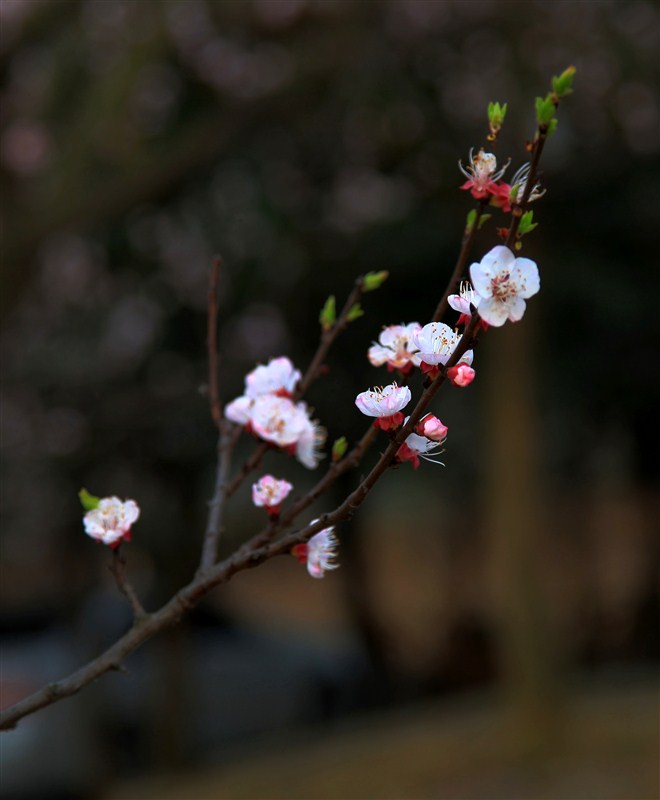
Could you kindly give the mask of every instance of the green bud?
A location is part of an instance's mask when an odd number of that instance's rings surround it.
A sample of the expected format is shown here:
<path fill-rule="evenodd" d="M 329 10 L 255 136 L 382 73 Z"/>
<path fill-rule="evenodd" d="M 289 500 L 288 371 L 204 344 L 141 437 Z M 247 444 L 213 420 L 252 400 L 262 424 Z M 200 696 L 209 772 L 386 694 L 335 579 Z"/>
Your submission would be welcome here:
<path fill-rule="evenodd" d="M 78 494 L 80 501 L 85 511 L 90 511 L 95 509 L 99 506 L 100 498 L 95 496 L 91 494 L 83 487 Z"/>
<path fill-rule="evenodd" d="M 335 462 L 339 461 L 345 454 L 349 445 L 345 436 L 342 436 L 333 442 L 332 451 L 332 461 Z"/>
<path fill-rule="evenodd" d="M 506 114 L 507 104 L 500 105 L 499 102 L 492 102 L 488 104 L 488 120 L 490 125 L 499 129 L 502 125 Z"/>
<path fill-rule="evenodd" d="M 535 103 L 537 121 L 539 125 L 549 125 L 555 114 L 555 106 L 553 102 L 552 95 L 550 93 L 544 98 L 537 97 Z"/>
<path fill-rule="evenodd" d="M 331 330 L 335 323 L 336 319 L 336 311 L 335 296 L 331 295 L 327 299 L 319 315 L 319 321 L 323 330 L 327 331 Z"/>
<path fill-rule="evenodd" d="M 363 316 L 364 312 L 359 303 L 357 303 L 352 306 L 347 315 L 348 322 L 356 321 L 359 317 Z"/>
<path fill-rule="evenodd" d="M 482 214 L 481 218 L 480 218 L 478 226 L 478 230 L 480 230 L 483 225 L 490 219 L 492 218 L 492 214 Z"/>
<path fill-rule="evenodd" d="M 555 131 L 557 127 L 559 121 L 555 118 L 549 121 L 546 137 L 550 137 Z"/>
<path fill-rule="evenodd" d="M 468 212 L 466 219 L 466 232 L 471 233 L 473 229 L 475 222 L 477 214 L 476 210 L 474 208 Z"/>
<path fill-rule="evenodd" d="M 363 292 L 367 292 L 375 290 L 379 288 L 389 276 L 389 271 L 368 272 L 363 278 L 362 283 L 362 288 Z"/>
<path fill-rule="evenodd" d="M 519 234 L 523 235 L 528 233 L 532 231 L 537 227 L 538 223 L 533 223 L 533 211 L 525 211 L 521 217 L 518 230 Z"/>
<path fill-rule="evenodd" d="M 572 93 L 573 78 L 576 72 L 576 67 L 570 66 L 560 75 L 552 78 L 552 88 L 557 97 L 560 98 L 568 94 Z"/>

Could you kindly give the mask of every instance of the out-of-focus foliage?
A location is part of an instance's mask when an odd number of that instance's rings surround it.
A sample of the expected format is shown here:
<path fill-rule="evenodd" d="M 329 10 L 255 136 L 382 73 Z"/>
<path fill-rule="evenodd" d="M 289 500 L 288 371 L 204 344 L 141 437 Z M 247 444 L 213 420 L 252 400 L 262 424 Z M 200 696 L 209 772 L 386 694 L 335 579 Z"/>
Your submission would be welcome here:
<path fill-rule="evenodd" d="M 166 589 L 189 572 L 200 539 L 216 441 L 204 400 L 206 280 L 212 253 L 222 253 L 220 329 L 224 399 L 240 394 L 242 375 L 258 360 L 286 353 L 302 367 L 316 344 L 319 310 L 330 293 L 341 299 L 359 272 L 387 269 L 391 275 L 383 290 L 364 299 L 365 316 L 355 322 L 331 359 L 332 381 L 316 385 L 310 399 L 329 431 L 329 440 L 360 433 L 352 397 L 379 379 L 363 357 L 382 324 L 427 319 L 451 269 L 470 202 L 455 163 L 486 141 L 488 102 L 508 103 L 497 154 L 522 164 L 525 138 L 534 132 L 534 97 L 548 90 L 550 76 L 575 63 L 578 78 L 543 161 L 549 192 L 534 212 L 540 228 L 525 239 L 525 253 L 541 263 L 543 289 L 538 309 L 546 464 L 558 484 L 578 479 L 629 480 L 637 467 L 649 478 L 657 445 L 647 427 L 658 382 L 651 369 L 654 339 L 651 261 L 660 114 L 656 90 L 658 7 L 648 1 L 578 3 L 406 0 L 355 3 L 338 0 L 6 0 L 1 4 L 3 81 L 0 150 L 3 185 L 3 423 L 4 557 L 12 570 L 7 593 L 16 602 L 79 597 L 93 580 L 81 534 L 77 489 L 139 498 L 143 511 L 134 552 L 145 544 Z M 468 425 L 475 395 L 446 400 L 453 425 L 452 468 L 443 473 L 444 492 L 478 468 L 477 435 Z M 481 253 L 496 242 L 488 224 L 478 240 Z"/>

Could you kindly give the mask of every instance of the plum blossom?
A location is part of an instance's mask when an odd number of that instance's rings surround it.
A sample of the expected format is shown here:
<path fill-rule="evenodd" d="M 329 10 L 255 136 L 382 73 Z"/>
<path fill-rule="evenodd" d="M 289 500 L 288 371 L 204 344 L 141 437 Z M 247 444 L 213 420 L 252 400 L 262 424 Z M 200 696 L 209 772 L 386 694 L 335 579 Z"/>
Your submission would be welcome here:
<path fill-rule="evenodd" d="M 462 337 L 445 324 L 440 322 L 433 322 L 426 325 L 413 336 L 413 341 L 418 350 L 418 354 L 422 362 L 422 369 L 427 372 L 433 372 L 428 369 L 424 370 L 424 365 L 431 367 L 446 363 L 451 356 Z M 460 359 L 459 363 L 471 364 L 473 359 L 473 350 L 467 350 Z"/>
<path fill-rule="evenodd" d="M 415 366 L 419 366 L 419 359 L 411 349 L 412 335 L 421 329 L 421 325 L 415 321 L 406 325 L 393 325 L 384 327 L 379 336 L 378 343 L 374 343 L 368 352 L 368 359 L 373 366 L 381 366 L 386 363 L 389 371 L 397 369 L 407 373 Z"/>
<path fill-rule="evenodd" d="M 247 425 L 250 420 L 252 408 L 254 404 L 254 399 L 247 396 L 243 395 L 228 403 L 225 407 L 225 417 L 231 421 L 241 425 Z"/>
<path fill-rule="evenodd" d="M 525 191 L 531 165 L 527 163 L 519 168 L 512 177 L 510 183 L 502 182 L 499 183 L 496 191 L 491 198 L 491 204 L 501 207 L 505 213 L 510 212 L 512 205 L 519 203 Z M 536 182 L 531 189 L 527 202 L 533 202 L 541 197 L 545 194 L 545 189 L 542 189 L 540 183 Z"/>
<path fill-rule="evenodd" d="M 464 388 L 468 386 L 474 379 L 476 373 L 474 369 L 466 364 L 459 364 L 449 368 L 447 371 L 447 375 L 453 385 Z"/>
<path fill-rule="evenodd" d="M 516 257 L 509 248 L 501 245 L 495 247 L 484 256 L 480 263 L 473 263 L 470 268 L 470 275 L 474 288 L 480 299 L 478 309 L 479 316 L 487 323 L 496 326 L 502 326 L 507 319 L 513 322 L 520 320 L 524 314 L 526 306 L 525 300 L 537 293 L 540 287 L 539 271 L 535 262 L 523 257 Z"/>
<path fill-rule="evenodd" d="M 294 393 L 295 387 L 301 377 L 300 371 L 296 369 L 288 358 L 283 356 L 271 359 L 267 365 L 260 365 L 247 375 L 245 379 L 245 395 L 251 398 L 255 398 L 261 395 L 273 393 L 291 397 Z"/>
<path fill-rule="evenodd" d="M 471 147 L 469 155 L 469 164 L 465 168 L 459 160 L 459 167 L 461 171 L 468 179 L 460 188 L 469 191 L 475 199 L 483 199 L 498 192 L 498 186 L 497 182 L 502 176 L 508 167 L 509 161 L 498 171 L 496 157 L 490 153 L 485 153 L 481 148 L 475 158 Z"/>
<path fill-rule="evenodd" d="M 400 387 L 395 383 L 382 387 L 376 387 L 372 390 L 368 390 L 359 394 L 356 398 L 355 403 L 359 410 L 367 416 L 376 417 L 375 426 L 387 430 L 399 427 L 403 419 L 401 411 L 411 400 L 411 390 L 406 386 Z"/>
<path fill-rule="evenodd" d="M 268 474 L 261 477 L 258 482 L 252 485 L 252 499 L 255 506 L 260 507 L 264 507 L 270 516 L 278 516 L 281 504 L 293 488 L 293 485 L 284 479 L 276 479 L 272 475 Z"/>
<path fill-rule="evenodd" d="M 315 578 L 323 578 L 326 571 L 336 569 L 339 565 L 332 561 L 336 556 L 336 549 L 339 543 L 334 533 L 334 527 L 328 527 L 320 531 L 311 537 L 307 543 L 298 544 L 293 547 L 291 552 L 301 563 L 306 564 L 309 574 Z M 311 524 L 318 521 L 314 519 Z"/>
<path fill-rule="evenodd" d="M 140 510 L 136 502 L 130 499 L 123 502 L 116 496 L 100 499 L 97 507 L 90 510 L 84 515 L 83 522 L 86 534 L 92 538 L 115 549 L 124 541 L 131 541 L 131 526 L 140 517 Z"/>

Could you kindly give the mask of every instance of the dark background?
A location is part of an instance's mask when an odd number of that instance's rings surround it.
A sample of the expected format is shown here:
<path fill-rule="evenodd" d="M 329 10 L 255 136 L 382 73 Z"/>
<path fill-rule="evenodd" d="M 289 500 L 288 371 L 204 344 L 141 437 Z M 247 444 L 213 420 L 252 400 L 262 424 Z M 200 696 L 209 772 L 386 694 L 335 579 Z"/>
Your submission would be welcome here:
<path fill-rule="evenodd" d="M 387 474 L 352 524 L 340 527 L 342 568 L 318 584 L 288 558 L 235 577 L 179 629 L 148 644 L 130 661 L 131 676 L 115 676 L 23 724 L 4 748 L 7 791 L 100 792 L 129 775 L 231 763 L 229 753 L 275 735 L 281 743 L 311 729 L 320 737 L 367 713 L 366 740 L 387 727 L 383 710 L 432 700 L 440 721 L 452 698 L 502 697 L 497 713 L 516 719 L 512 741 L 549 751 L 563 737 L 560 708 L 569 716 L 596 684 L 599 709 L 621 702 L 632 723 L 600 750 L 585 733 L 589 754 L 529 783 L 501 776 L 505 757 L 480 755 L 494 778 L 475 784 L 474 757 L 448 781 L 446 765 L 416 784 L 411 759 L 389 759 L 398 796 L 553 796 L 643 797 L 658 789 L 647 755 L 657 733 L 656 692 L 649 680 L 657 668 L 658 582 L 657 268 L 654 263 L 658 193 L 658 8 L 653 2 L 570 2 L 267 0 L 5 0 L 2 5 L 2 306 L 3 692 L 9 701 L 76 667 L 124 630 L 127 614 L 106 570 L 110 553 L 83 536 L 77 490 L 136 498 L 143 511 L 128 553 L 130 574 L 149 609 L 165 601 L 195 570 L 213 478 L 216 441 L 204 394 L 207 281 L 212 254 L 222 253 L 220 328 L 223 400 L 241 394 L 243 375 L 258 362 L 286 353 L 303 369 L 317 346 L 319 308 L 331 292 L 341 301 L 360 272 L 388 269 L 391 277 L 331 353 L 329 377 L 315 384 L 308 398 L 330 435 L 356 439 L 365 427 L 353 396 L 387 377 L 366 362 L 366 351 L 383 324 L 428 320 L 450 275 L 471 201 L 456 163 L 485 142 L 485 106 L 493 99 L 510 105 L 496 153 L 518 167 L 534 129 L 533 101 L 568 64 L 576 65 L 575 93 L 564 101 L 541 167 L 547 195 L 533 208 L 540 227 L 525 240 L 525 254 L 540 265 L 542 288 L 521 324 L 490 332 L 476 354 L 477 379 L 469 390 L 442 391 L 433 408 L 450 429 L 444 462 Z M 249 502 L 249 480 L 232 503 L 223 548 L 227 552 L 257 529 L 263 517 Z M 295 462 L 270 454 L 264 466 L 303 491 L 316 478 Z M 495 219 L 479 234 L 475 259 L 496 244 Z M 360 476 L 353 475 L 315 510 L 329 510 Z M 476 723 L 490 748 L 498 725 L 489 718 Z M 332 795 L 302 781 L 300 796 Z M 621 777 L 596 785 L 606 763 Z M 626 707 L 641 690 L 643 717 Z M 338 796 L 350 797 L 360 781 L 352 777 Z M 43 758 L 41 784 L 28 765 Z M 251 451 L 244 441 L 235 464 Z"/>

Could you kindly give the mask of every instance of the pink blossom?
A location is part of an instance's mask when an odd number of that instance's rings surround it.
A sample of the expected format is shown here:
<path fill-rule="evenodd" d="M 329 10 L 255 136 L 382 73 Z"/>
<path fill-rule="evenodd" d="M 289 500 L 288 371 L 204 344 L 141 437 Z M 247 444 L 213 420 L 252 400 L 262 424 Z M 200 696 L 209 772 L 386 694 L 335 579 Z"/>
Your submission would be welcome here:
<path fill-rule="evenodd" d="M 319 424 L 317 420 L 310 420 L 307 411 L 305 414 L 305 422 L 299 437 L 296 443 L 295 454 L 297 460 L 309 469 L 313 469 L 317 467 L 319 462 L 323 456 L 319 449 L 324 445 L 326 439 L 327 433 L 326 429 Z M 305 403 L 300 403 L 297 407 L 306 409 Z"/>
<path fill-rule="evenodd" d="M 225 417 L 231 421 L 241 425 L 247 425 L 250 420 L 252 408 L 254 404 L 254 399 L 247 396 L 240 396 L 225 406 Z"/>
<path fill-rule="evenodd" d="M 393 325 L 384 327 L 379 336 L 378 343 L 374 343 L 368 352 L 368 357 L 371 364 L 377 366 L 388 365 L 388 369 L 393 370 L 409 371 L 414 366 L 419 366 L 419 358 L 411 351 L 412 335 L 422 328 L 419 323 L 414 322 L 407 325 Z"/>
<path fill-rule="evenodd" d="M 468 365 L 459 363 L 459 364 L 449 368 L 447 371 L 447 375 L 453 385 L 460 387 L 466 387 L 472 382 L 476 374 L 474 369 Z"/>
<path fill-rule="evenodd" d="M 525 300 L 537 293 L 541 287 L 537 265 L 532 260 L 521 257 L 517 258 L 509 248 L 500 245 L 495 247 L 482 258 L 481 262 L 472 264 L 470 268 L 470 275 L 474 288 L 480 299 L 478 310 L 479 316 L 490 325 L 501 326 L 507 319 L 513 322 L 520 320 L 524 314 L 526 306 Z"/>
<path fill-rule="evenodd" d="M 415 429 L 416 433 L 436 443 L 442 443 L 446 440 L 448 432 L 448 428 L 436 417 L 432 414 L 427 414 L 418 424 Z"/>
<path fill-rule="evenodd" d="M 292 553 L 301 563 L 306 564 L 309 574 L 315 578 L 323 578 L 326 571 L 336 569 L 339 565 L 332 562 L 336 555 L 336 549 L 338 545 L 338 541 L 333 531 L 333 526 L 322 530 L 311 537 L 307 543 L 298 544 L 292 548 Z M 313 519 L 312 524 L 317 521 Z"/>
<path fill-rule="evenodd" d="M 252 499 L 255 506 L 266 508 L 270 516 L 277 516 L 279 513 L 280 505 L 288 495 L 293 488 L 293 485 L 284 479 L 276 479 L 272 475 L 268 474 L 261 477 L 258 482 L 252 485 Z"/>
<path fill-rule="evenodd" d="M 92 538 L 109 546 L 114 549 L 120 545 L 122 541 L 130 541 L 131 535 L 130 529 L 132 525 L 140 517 L 140 510 L 135 500 L 127 500 L 123 502 L 116 496 L 100 499 L 97 507 L 89 511 L 84 515 L 83 522 L 86 534 Z"/>

